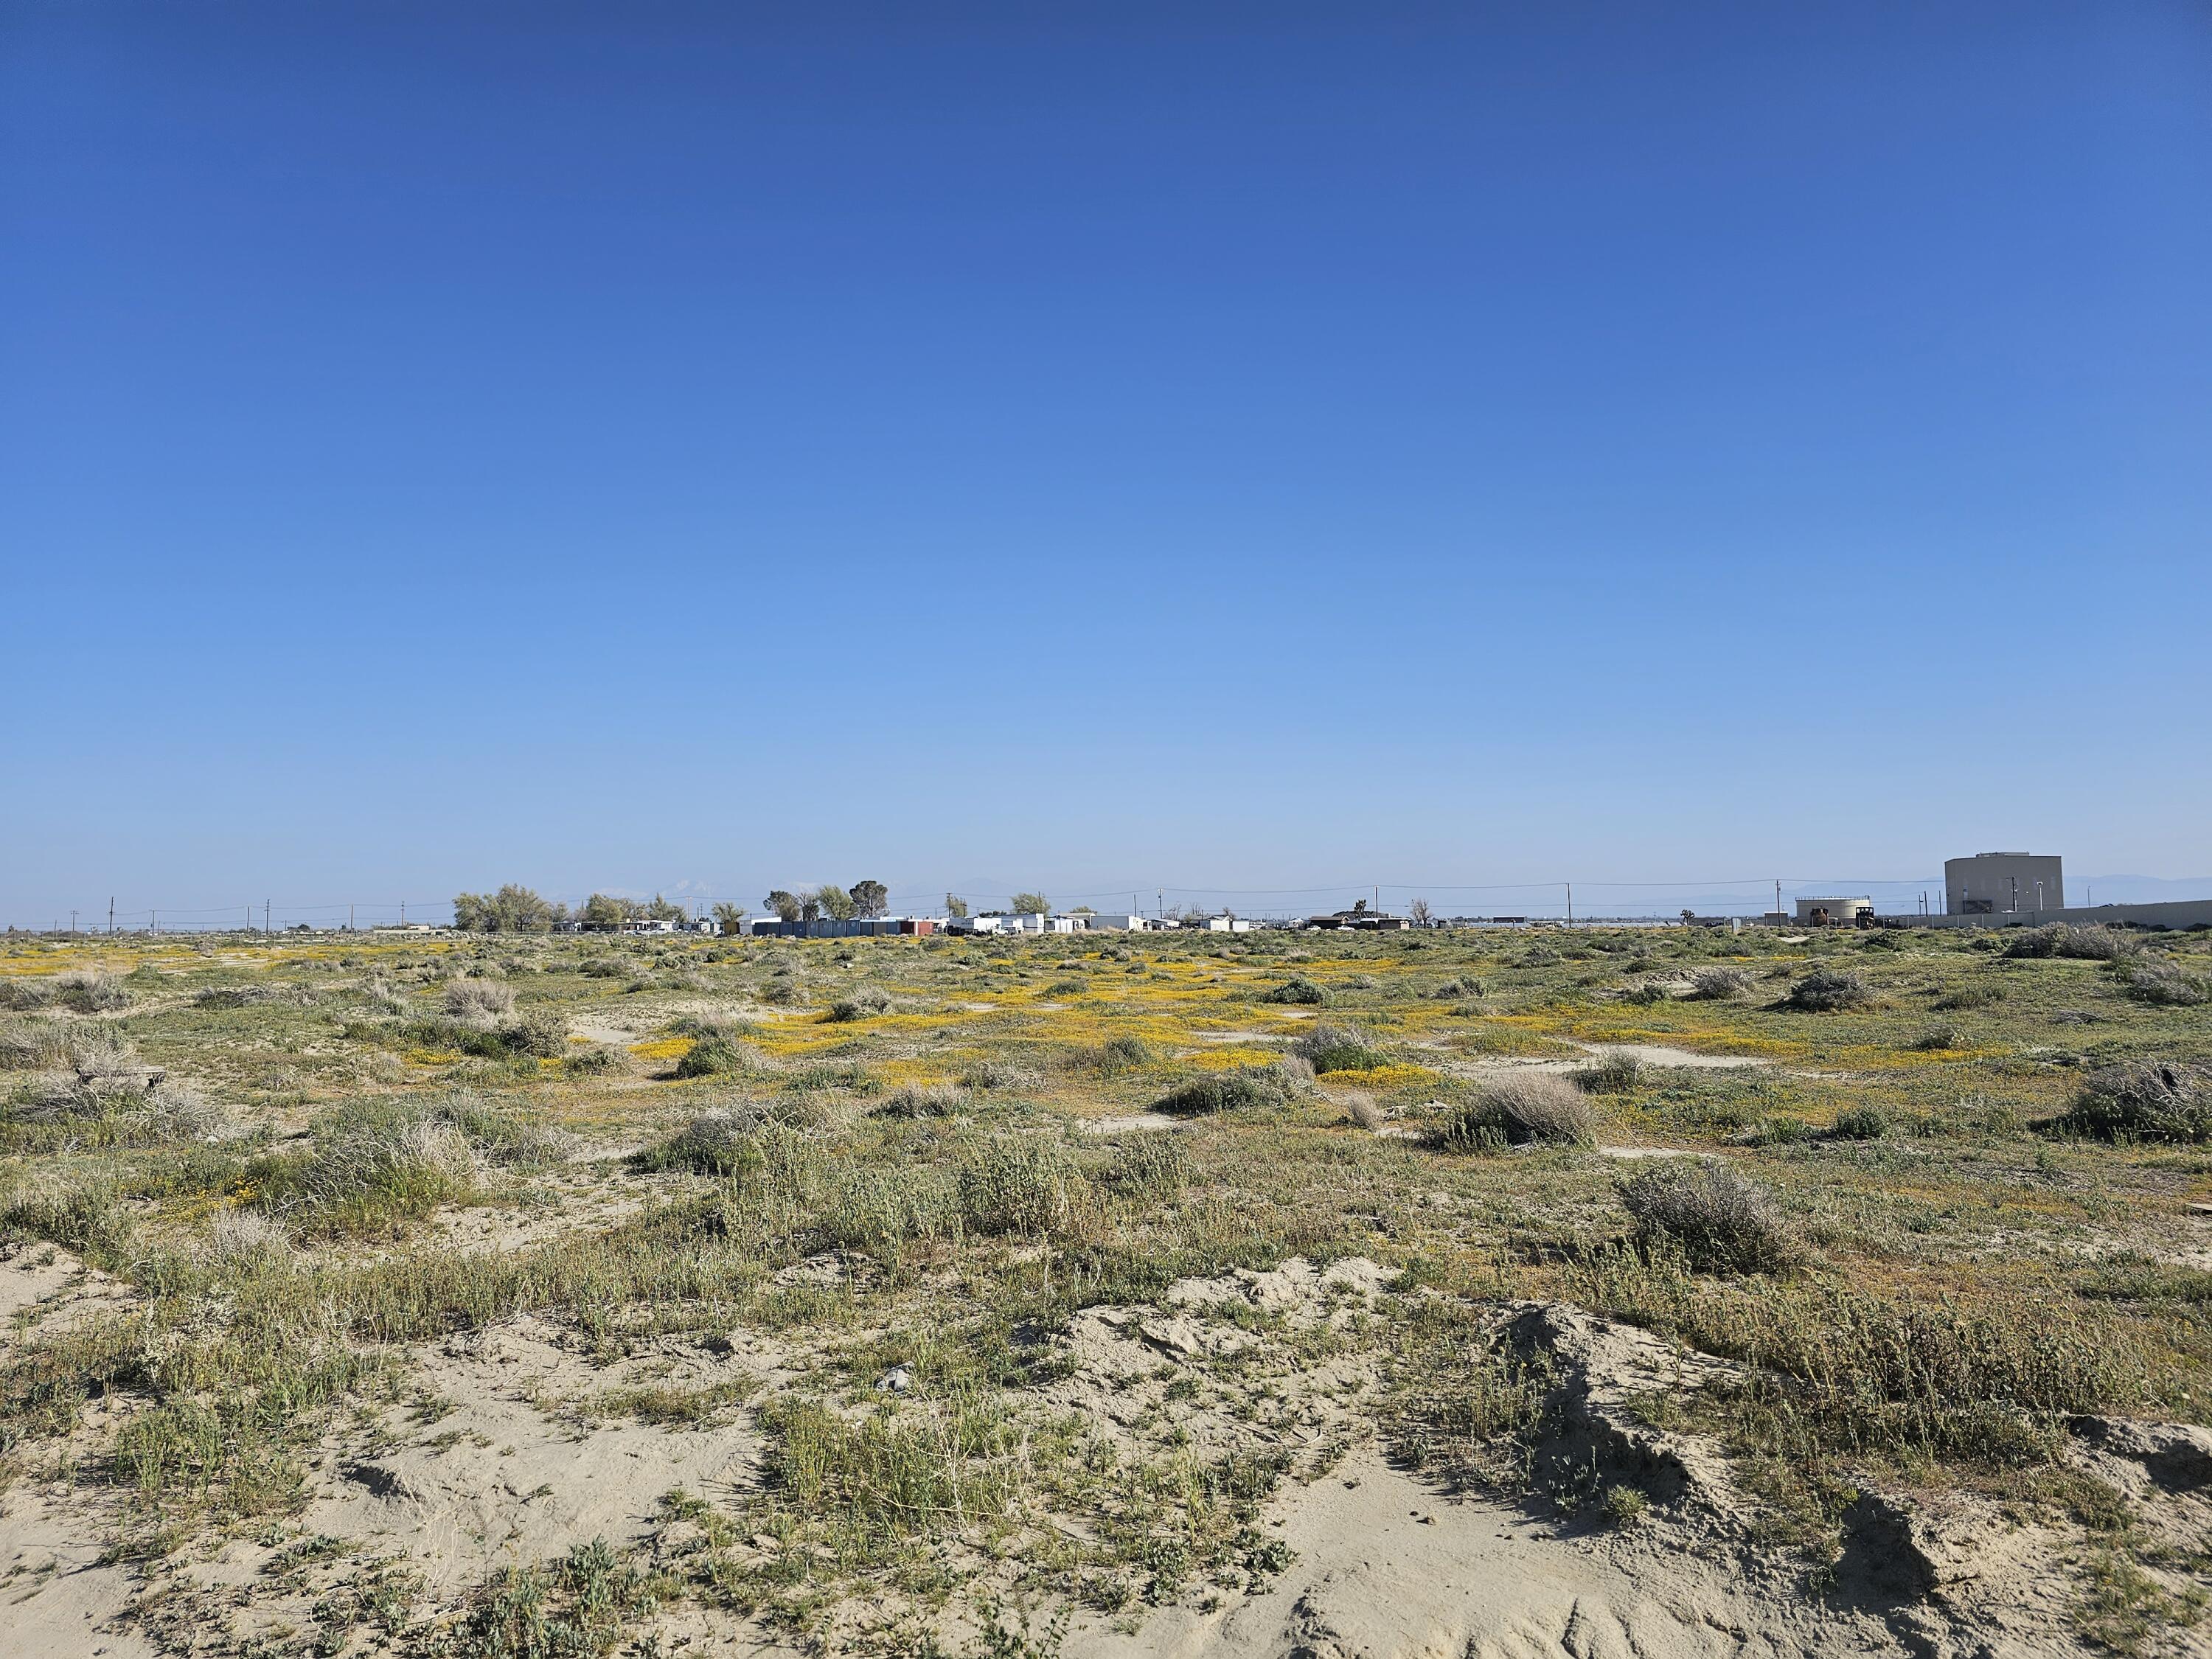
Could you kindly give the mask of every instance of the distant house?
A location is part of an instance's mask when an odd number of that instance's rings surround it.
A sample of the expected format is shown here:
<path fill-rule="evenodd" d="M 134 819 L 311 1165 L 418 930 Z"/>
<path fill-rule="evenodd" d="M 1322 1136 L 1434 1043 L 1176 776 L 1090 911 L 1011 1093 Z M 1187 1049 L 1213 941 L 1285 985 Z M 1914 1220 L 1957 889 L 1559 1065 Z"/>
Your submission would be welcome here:
<path fill-rule="evenodd" d="M 1309 927 L 1328 930 L 1397 931 L 1407 929 L 1410 925 L 1405 918 L 1367 908 L 1366 902 L 1361 900 L 1351 909 L 1309 917 L 1305 924 Z"/>
<path fill-rule="evenodd" d="M 1250 931 L 1252 924 L 1248 920 L 1225 915 L 1205 917 L 1187 922 L 1185 926 L 1212 932 L 1236 933 Z"/>
<path fill-rule="evenodd" d="M 1082 916 L 1085 930 L 1094 932 L 1124 931 L 1147 931 L 1152 925 L 1146 917 L 1133 914 L 1093 914 Z"/>
<path fill-rule="evenodd" d="M 995 934 L 1000 933 L 1006 918 L 996 912 L 984 915 L 951 917 L 946 921 L 945 932 L 955 934 Z"/>

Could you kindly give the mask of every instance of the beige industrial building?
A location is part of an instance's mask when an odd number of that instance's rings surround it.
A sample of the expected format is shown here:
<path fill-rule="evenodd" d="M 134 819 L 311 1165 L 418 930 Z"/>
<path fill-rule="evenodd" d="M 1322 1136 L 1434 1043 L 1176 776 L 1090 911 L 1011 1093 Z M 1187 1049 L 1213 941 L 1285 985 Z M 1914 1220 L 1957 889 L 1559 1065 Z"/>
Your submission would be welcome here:
<path fill-rule="evenodd" d="M 2058 910 L 2065 908 L 2061 859 L 2058 855 L 2038 855 L 2022 852 L 1991 852 L 1945 861 L 1946 914 L 1953 915 L 1997 915 Z"/>

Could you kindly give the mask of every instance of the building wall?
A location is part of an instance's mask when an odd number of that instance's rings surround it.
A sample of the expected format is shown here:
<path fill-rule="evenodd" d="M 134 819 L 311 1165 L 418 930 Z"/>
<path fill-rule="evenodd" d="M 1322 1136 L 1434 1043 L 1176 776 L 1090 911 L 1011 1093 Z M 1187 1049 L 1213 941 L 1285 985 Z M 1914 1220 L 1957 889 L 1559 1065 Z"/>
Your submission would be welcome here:
<path fill-rule="evenodd" d="M 2180 929 L 2212 926 L 2212 899 L 2129 905 L 2110 905 L 1982 915 L 1960 915 L 1902 918 L 1910 924 L 1943 927 L 2001 927 L 2009 926 L 2033 927 L 2060 921 L 2078 925 L 2100 924 Z"/>
<path fill-rule="evenodd" d="M 1966 915 L 1968 901 L 1987 901 L 1995 913 L 2036 910 L 2049 912 L 2066 908 L 2060 855 L 2000 853 L 1948 860 L 1944 866 L 1947 915 Z"/>

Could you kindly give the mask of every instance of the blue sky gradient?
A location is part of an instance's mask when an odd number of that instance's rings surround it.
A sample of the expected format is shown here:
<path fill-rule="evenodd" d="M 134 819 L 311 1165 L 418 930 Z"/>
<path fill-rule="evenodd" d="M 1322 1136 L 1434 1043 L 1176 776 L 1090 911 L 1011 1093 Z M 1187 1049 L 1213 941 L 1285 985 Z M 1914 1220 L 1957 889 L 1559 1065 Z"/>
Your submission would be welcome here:
<path fill-rule="evenodd" d="M 1508 883 L 1919 878 L 1958 852 L 2033 846 L 2087 870 L 2212 873 L 2212 13 L 2197 5 L 1546 7 L 154 6 L 26 0 L 0 10 L 0 916 L 42 925 L 62 909 L 427 899 L 495 884 L 731 894 L 872 874 L 903 894 L 987 879 L 1060 892 Z"/>

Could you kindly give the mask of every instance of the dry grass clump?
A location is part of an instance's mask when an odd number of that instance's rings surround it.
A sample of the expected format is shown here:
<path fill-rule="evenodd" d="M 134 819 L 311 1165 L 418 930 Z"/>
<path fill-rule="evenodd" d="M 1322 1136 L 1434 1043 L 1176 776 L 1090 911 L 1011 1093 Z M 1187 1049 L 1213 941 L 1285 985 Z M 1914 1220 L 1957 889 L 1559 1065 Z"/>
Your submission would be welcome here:
<path fill-rule="evenodd" d="M 1117 1147 L 1110 1161 L 1096 1178 L 1099 1185 L 1124 1199 L 1163 1201 L 1178 1195 L 1196 1175 L 1195 1164 L 1185 1145 L 1182 1133 L 1142 1135 Z"/>
<path fill-rule="evenodd" d="M 1289 1052 L 1311 1066 L 1315 1073 L 1372 1069 L 1388 1064 L 1388 1055 L 1370 1042 L 1364 1034 L 1355 1028 L 1323 1023 L 1293 1041 Z"/>
<path fill-rule="evenodd" d="M 1866 1007 L 1875 1000 L 1872 988 L 1862 975 L 1853 969 L 1820 968 L 1796 981 L 1784 1000 L 1784 1006 L 1801 1012 L 1838 1012 Z"/>
<path fill-rule="evenodd" d="M 1622 1185 L 1620 1199 L 1635 1222 L 1638 1241 L 1648 1246 L 1662 1243 L 1678 1249 L 1692 1266 L 1705 1271 L 1771 1274 L 1786 1273 L 1802 1263 L 1806 1251 L 1792 1236 L 1771 1189 L 1724 1163 L 1668 1160 L 1654 1164 Z"/>
<path fill-rule="evenodd" d="M 2142 956 L 2122 964 L 2122 971 L 2129 996 L 2155 1006 L 2196 1006 L 2212 1000 L 2212 986 L 2185 973 L 2179 964 L 2164 957 Z"/>
<path fill-rule="evenodd" d="M 30 1070 L 56 1067 L 68 1064 L 72 1038 L 67 1024 L 49 1019 L 18 1018 L 0 1021 L 0 1070 Z"/>
<path fill-rule="evenodd" d="M 1712 1001 L 1730 1000 L 1747 994 L 1753 986 L 1750 976 L 1740 969 L 1726 967 L 1711 967 L 1698 970 L 1693 976 L 1688 994 L 1690 1000 Z"/>
<path fill-rule="evenodd" d="M 1069 1050 L 1064 1061 L 1069 1069 L 1103 1078 L 1111 1078 L 1139 1068 L 1154 1061 L 1158 1057 L 1153 1047 L 1141 1037 L 1125 1034 L 1097 1044 L 1081 1046 Z"/>
<path fill-rule="evenodd" d="M 0 979 L 0 1009 L 29 1011 L 52 1006 L 88 1013 L 115 1011 L 130 1006 L 131 994 L 116 977 L 99 969 L 76 969 L 45 979 Z"/>
<path fill-rule="evenodd" d="M 957 1080 L 963 1088 L 984 1091 L 1000 1091 L 1034 1089 L 1042 1085 L 1042 1076 L 1036 1068 L 1009 1060 L 994 1058 L 977 1061 L 963 1067 Z"/>
<path fill-rule="evenodd" d="M 971 1103 L 964 1090 L 952 1085 L 922 1085 L 908 1084 L 895 1091 L 883 1104 L 876 1109 L 877 1116 L 914 1120 L 952 1118 L 967 1113 Z"/>
<path fill-rule="evenodd" d="M 315 1149 L 305 1160 L 271 1167 L 256 1202 L 304 1233 L 358 1237 L 395 1234 L 402 1225 L 474 1194 L 477 1170 L 476 1152 L 461 1129 L 441 1115 L 403 1109 L 370 1108 L 327 1119 L 317 1127 Z"/>
<path fill-rule="evenodd" d="M 2148 1141 L 2200 1143 L 2212 1139 L 2212 1069 L 2180 1063 L 2131 1061 L 2100 1067 L 2083 1080 L 2069 1110 L 2051 1125 L 2059 1132 L 2118 1142 Z"/>
<path fill-rule="evenodd" d="M 1452 1103 L 1431 1129 L 1432 1145 L 1453 1152 L 1491 1152 L 1510 1146 L 1540 1143 L 1576 1146 L 1593 1145 L 1597 1114 L 1586 1095 L 1565 1079 L 1553 1073 L 1532 1072 L 1507 1075 L 1481 1086 L 1469 1097 Z"/>
<path fill-rule="evenodd" d="M 488 1025 L 513 1013 L 515 995 L 511 987 L 495 980 L 457 978 L 448 981 L 443 993 L 443 1005 L 450 1017 Z"/>
<path fill-rule="evenodd" d="M 995 1134 L 969 1156 L 958 1171 L 957 1187 L 958 1206 L 966 1224 L 981 1234 L 1049 1235 L 1065 1230 L 1084 1180 L 1067 1146 L 1054 1136 L 1033 1133 Z"/>
<path fill-rule="evenodd" d="M 236 1274 L 250 1274 L 291 1266 L 296 1260 L 288 1231 L 276 1218 L 258 1211 L 226 1207 L 215 1212 L 205 1249 L 209 1260 L 217 1269 Z"/>
<path fill-rule="evenodd" d="M 1995 1006 L 2005 999 L 2005 988 L 2001 984 L 1990 981 L 1978 981 L 1958 988 L 1936 999 L 1931 1005 L 1932 1009 L 1942 1012 L 1960 1012 Z"/>

